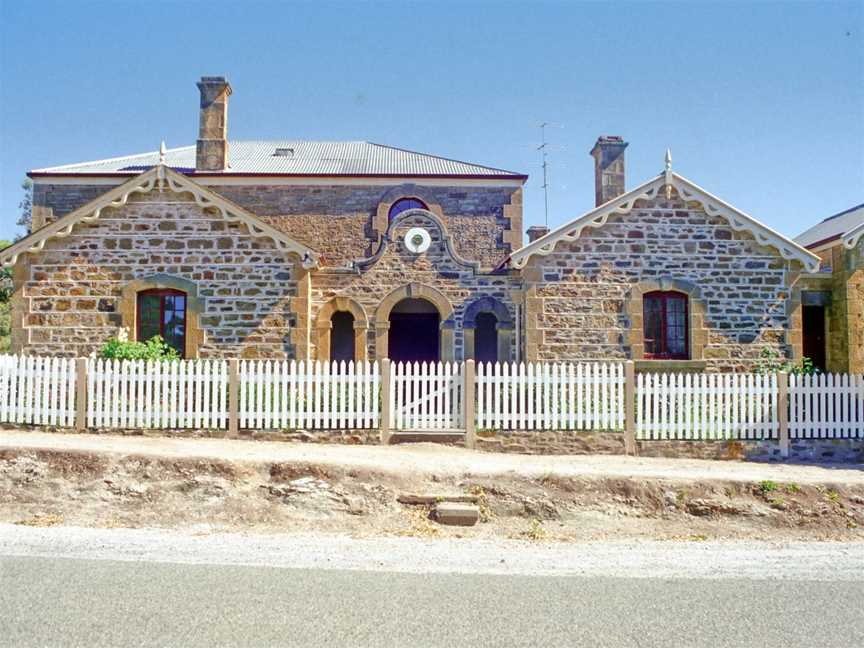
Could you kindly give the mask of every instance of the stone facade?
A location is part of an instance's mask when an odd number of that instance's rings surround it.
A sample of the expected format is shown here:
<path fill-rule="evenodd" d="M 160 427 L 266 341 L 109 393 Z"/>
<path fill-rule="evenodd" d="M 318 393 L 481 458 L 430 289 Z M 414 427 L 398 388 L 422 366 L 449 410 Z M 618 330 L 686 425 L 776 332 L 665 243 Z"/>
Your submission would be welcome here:
<path fill-rule="evenodd" d="M 639 200 L 628 214 L 612 214 L 603 226 L 585 228 L 577 240 L 559 242 L 551 254 L 531 256 L 522 274 L 526 285 L 526 358 L 542 360 L 643 359 L 641 295 L 650 290 L 670 290 L 685 293 L 689 299 L 689 330 L 691 366 L 717 371 L 749 369 L 766 345 L 784 356 L 791 353 L 787 340 L 789 284 L 793 263 L 784 260 L 774 249 L 759 245 L 747 231 L 734 231 L 723 218 L 708 215 L 699 202 L 685 201 L 673 190 L 668 198 L 660 192 L 652 199 Z"/>
<path fill-rule="evenodd" d="M 791 305 L 792 327 L 795 332 L 793 339 L 797 358 L 803 355 L 803 305 L 809 293 L 822 297 L 821 302 L 825 303 L 825 340 L 826 370 L 832 372 L 860 374 L 864 373 L 864 236 L 853 249 L 846 249 L 839 240 L 834 244 L 816 252 L 823 259 L 823 272 L 802 274 L 794 285 Z"/>
<path fill-rule="evenodd" d="M 385 209 L 383 223 L 378 217 L 379 207 L 391 204 L 396 197 L 418 197 L 442 218 L 451 234 L 455 249 L 464 257 L 480 263 L 481 267 L 491 269 L 503 261 L 508 253 L 522 245 L 522 195 L 520 186 L 459 185 L 455 182 L 450 186 L 405 184 L 394 185 L 316 184 L 269 185 L 265 184 L 233 185 L 211 185 L 207 187 L 249 211 L 296 240 L 321 253 L 327 266 L 339 267 L 373 254 L 387 225 Z M 56 220 L 105 193 L 111 186 L 38 183 L 34 185 L 33 206 L 44 215 L 46 223 Z"/>
<path fill-rule="evenodd" d="M 135 295 L 127 290 L 130 284 L 140 289 L 176 285 L 178 281 L 195 288 L 189 299 L 190 336 L 196 342 L 187 357 L 254 356 L 295 357 L 297 340 L 293 334 L 299 312 L 305 310 L 299 285 L 307 279 L 295 255 L 287 255 L 266 238 L 253 238 L 243 224 L 225 221 L 218 213 L 198 207 L 188 194 L 154 192 L 147 194 L 133 194 L 125 206 L 104 210 L 98 222 L 77 225 L 70 235 L 49 240 L 41 252 L 22 256 L 16 267 L 13 317 L 16 321 L 13 346 L 28 353 L 73 356 L 88 355 L 125 324 L 134 337 Z"/>
<path fill-rule="evenodd" d="M 332 312 L 328 305 L 341 298 L 356 304 L 355 324 L 364 326 L 366 357 L 370 359 L 385 357 L 389 326 L 388 317 L 392 308 L 403 298 L 421 298 L 433 303 L 441 318 L 440 356 L 445 360 L 461 360 L 465 358 L 465 311 L 479 300 L 490 300 L 499 305 L 499 336 L 502 340 L 500 359 L 516 359 L 516 341 L 511 331 L 516 315 L 512 298 L 513 290 L 518 287 L 518 279 L 508 272 L 490 273 L 481 271 L 477 263 L 461 258 L 453 245 L 454 239 L 443 221 L 425 210 L 410 210 L 399 215 L 390 225 L 375 255 L 357 263 L 354 269 L 325 269 L 314 273 L 310 298 L 315 315 L 317 340 L 328 334 L 328 318 L 320 316 L 321 311 Z M 405 233 L 414 227 L 424 228 L 431 238 L 429 249 L 422 254 L 412 254 L 405 245 Z M 315 345 L 320 348 L 323 344 L 318 340 Z M 350 310 L 347 305 L 339 310 Z"/>

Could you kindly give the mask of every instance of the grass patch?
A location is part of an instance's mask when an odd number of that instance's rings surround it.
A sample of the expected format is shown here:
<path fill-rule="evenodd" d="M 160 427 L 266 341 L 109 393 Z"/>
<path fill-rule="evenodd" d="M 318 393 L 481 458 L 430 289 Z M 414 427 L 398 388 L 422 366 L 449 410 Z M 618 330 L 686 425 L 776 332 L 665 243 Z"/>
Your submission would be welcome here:
<path fill-rule="evenodd" d="M 537 542 L 547 539 L 547 532 L 543 525 L 542 521 L 535 517 L 531 522 L 528 530 L 524 534 L 529 540 Z"/>
<path fill-rule="evenodd" d="M 773 492 L 779 489 L 778 483 L 771 480 L 762 480 L 759 484 L 759 488 L 762 494 L 764 495 L 768 493 Z"/>

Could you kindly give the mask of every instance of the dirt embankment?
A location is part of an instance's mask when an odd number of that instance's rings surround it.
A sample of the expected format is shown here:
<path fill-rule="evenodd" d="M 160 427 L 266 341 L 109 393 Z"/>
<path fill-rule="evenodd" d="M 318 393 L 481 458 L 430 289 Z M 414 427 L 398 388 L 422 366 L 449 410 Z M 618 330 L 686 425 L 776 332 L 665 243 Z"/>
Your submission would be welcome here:
<path fill-rule="evenodd" d="M 693 481 L 647 477 L 629 478 L 530 476 L 508 473 L 494 477 L 411 472 L 377 471 L 298 462 L 255 462 L 172 458 L 40 449 L 0 450 L 0 521 L 22 524 L 115 527 L 160 527 L 207 531 L 251 530 L 278 533 L 311 531 L 360 535 L 399 535 L 489 537 L 519 537 L 537 540 L 656 539 L 786 539 L 864 540 L 864 485 L 824 484 L 765 481 L 747 482 L 718 479 Z M 430 519 L 428 506 L 400 504 L 396 497 L 406 493 L 440 495 L 473 494 L 481 507 L 481 523 L 471 528 L 444 528 Z"/>

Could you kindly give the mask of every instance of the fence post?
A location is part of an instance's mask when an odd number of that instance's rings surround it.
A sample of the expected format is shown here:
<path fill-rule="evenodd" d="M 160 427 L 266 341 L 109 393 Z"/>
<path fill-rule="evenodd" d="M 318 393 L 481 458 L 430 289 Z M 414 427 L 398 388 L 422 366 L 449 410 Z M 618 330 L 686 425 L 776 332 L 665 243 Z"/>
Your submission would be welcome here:
<path fill-rule="evenodd" d="M 389 444 L 390 440 L 391 402 L 390 398 L 391 384 L 391 361 L 387 357 L 381 360 L 380 370 L 381 392 L 381 402 L 380 421 L 379 425 L 380 431 L 380 443 L 384 445 Z"/>
<path fill-rule="evenodd" d="M 631 360 L 625 361 L 625 382 L 624 397 L 625 419 L 625 432 L 624 436 L 625 448 L 625 453 L 629 455 L 636 455 L 636 447 L 635 430 L 636 426 L 635 415 L 636 396 L 635 373 L 635 363 Z"/>
<path fill-rule="evenodd" d="M 475 390 L 476 386 L 475 373 L 475 361 L 469 358 L 464 364 L 463 383 L 463 410 L 465 433 L 465 441 L 466 447 L 473 449 L 476 444 L 475 415 Z"/>
<path fill-rule="evenodd" d="M 234 437 L 239 436 L 239 390 L 240 386 L 239 371 L 239 361 L 236 357 L 228 360 L 228 437 Z"/>
<path fill-rule="evenodd" d="M 788 372 L 781 371 L 777 373 L 778 389 L 777 411 L 778 413 L 778 432 L 781 457 L 785 459 L 789 457 L 790 444 L 789 439 L 789 423 L 788 418 L 789 410 L 788 406 L 789 402 L 788 394 L 789 378 Z"/>
<path fill-rule="evenodd" d="M 87 397 L 88 383 L 87 358 L 76 358 L 76 400 L 75 431 L 82 432 L 86 429 L 87 413 Z"/>

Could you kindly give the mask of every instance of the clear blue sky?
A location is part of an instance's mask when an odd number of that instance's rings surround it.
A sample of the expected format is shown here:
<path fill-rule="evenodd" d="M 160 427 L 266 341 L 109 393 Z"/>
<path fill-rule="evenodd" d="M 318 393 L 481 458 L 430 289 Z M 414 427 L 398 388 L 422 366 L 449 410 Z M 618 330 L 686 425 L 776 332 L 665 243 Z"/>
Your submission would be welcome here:
<path fill-rule="evenodd" d="M 231 138 L 363 139 L 530 173 L 526 194 L 526 227 L 543 221 L 538 122 L 549 119 L 564 127 L 552 130 L 550 225 L 559 225 L 593 207 L 593 169 L 588 152 L 598 134 L 621 134 L 627 139 L 627 183 L 631 188 L 661 171 L 665 149 L 672 148 L 675 170 L 781 232 L 794 236 L 817 220 L 864 200 L 864 2 L 788 3 L 586 4 L 556 2 L 302 3 L 244 2 L 0 2 L 0 237 L 12 237 L 24 172 L 33 168 L 154 150 L 163 138 L 170 147 L 193 144 L 197 127 L 197 78 L 203 74 L 227 74 L 233 86 L 228 127 Z"/>

